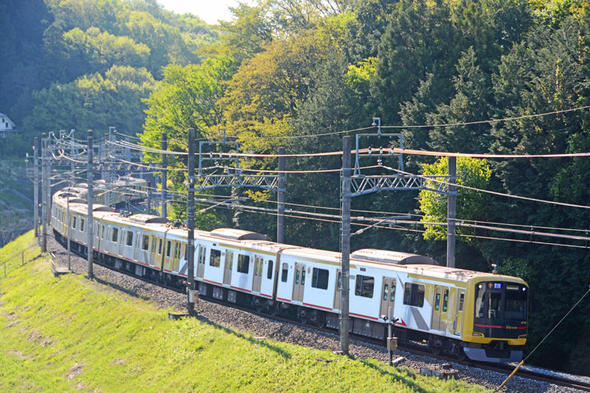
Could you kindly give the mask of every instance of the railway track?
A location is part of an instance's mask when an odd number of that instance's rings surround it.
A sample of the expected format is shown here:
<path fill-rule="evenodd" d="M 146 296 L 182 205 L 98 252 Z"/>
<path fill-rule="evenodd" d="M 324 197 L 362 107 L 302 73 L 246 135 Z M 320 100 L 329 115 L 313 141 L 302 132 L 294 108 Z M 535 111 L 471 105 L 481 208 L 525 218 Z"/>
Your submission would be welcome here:
<path fill-rule="evenodd" d="M 250 307 L 246 307 L 232 304 L 209 297 L 203 297 L 207 302 L 251 314 L 279 324 L 288 324 L 297 326 L 320 336 L 322 335 L 332 337 L 337 340 L 338 336 L 337 330 L 325 327 L 320 327 L 309 324 L 304 324 L 292 318 L 281 315 L 265 313 Z M 415 355 L 436 359 L 438 364 L 449 363 L 459 365 L 466 369 L 476 368 L 501 374 L 501 382 L 513 369 L 508 366 L 500 366 L 461 360 L 443 355 L 435 355 L 423 348 L 427 345 L 400 345 L 399 349 Z M 553 376 L 539 373 L 525 369 L 520 369 L 516 376 L 567 388 L 590 392 L 590 383 L 569 380 L 564 377 Z M 381 352 L 387 353 L 384 340 L 377 340 L 351 334 L 351 341 L 372 347 Z M 129 272 L 116 270 L 108 266 L 97 263 L 106 269 L 134 279 L 154 285 L 155 283 L 143 280 Z M 183 291 L 173 287 L 158 284 L 158 286 L 163 287 L 184 296 Z M 519 392 L 523 390 L 509 386 L 508 391 Z M 489 388 L 500 386 L 498 382 L 485 385 Z M 62 247 L 61 252 L 55 252 L 61 257 L 67 256 Z M 527 391 L 538 391 L 533 388 Z M 465 374 L 462 370 L 459 374 Z M 267 338 L 263 336 L 259 338 Z"/>

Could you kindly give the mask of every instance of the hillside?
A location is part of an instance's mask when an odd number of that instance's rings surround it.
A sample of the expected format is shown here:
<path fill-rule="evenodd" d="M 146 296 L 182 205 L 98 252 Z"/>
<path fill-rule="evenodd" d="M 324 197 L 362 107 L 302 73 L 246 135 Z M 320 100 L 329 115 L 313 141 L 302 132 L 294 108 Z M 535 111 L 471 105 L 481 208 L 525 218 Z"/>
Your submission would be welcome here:
<path fill-rule="evenodd" d="M 483 392 L 483 388 L 455 381 L 441 381 L 390 368 L 380 362 L 352 360 L 332 353 L 254 337 L 204 321 L 193 319 L 169 321 L 166 310 L 157 309 L 153 304 L 76 275 L 55 278 L 51 275 L 48 257 L 33 258 L 40 253 L 30 232 L 0 250 L 0 262 L 12 255 L 16 255 L 9 265 L 7 278 L 0 278 L 0 323 L 3 327 L 3 338 L 0 342 L 0 391 L 29 391 L 52 392 L 78 391 L 107 392 L 225 392 L 229 391 L 252 392 L 268 391 L 279 392 L 328 391 Z M 34 259 L 21 267 L 20 250 L 26 250 L 25 261 Z"/>

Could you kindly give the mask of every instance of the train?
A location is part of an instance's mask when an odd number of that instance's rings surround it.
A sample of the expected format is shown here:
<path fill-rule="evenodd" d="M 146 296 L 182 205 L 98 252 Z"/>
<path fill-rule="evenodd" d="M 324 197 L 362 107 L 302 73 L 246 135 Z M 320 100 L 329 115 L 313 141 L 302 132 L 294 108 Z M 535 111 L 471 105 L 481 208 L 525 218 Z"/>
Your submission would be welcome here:
<path fill-rule="evenodd" d="M 437 353 L 443 352 L 475 361 L 498 363 L 521 361 L 528 334 L 528 284 L 519 277 L 440 266 L 430 257 L 402 252 L 376 249 L 360 249 L 350 253 L 349 312 L 351 333 L 376 339 L 386 339 L 388 322 L 401 344 L 407 341 L 419 342 Z M 267 235 L 242 229 L 221 228 L 210 231 L 194 230 L 195 253 L 193 274 L 200 296 L 268 312 L 284 314 L 314 325 L 338 329 L 341 306 L 341 253 L 274 242 Z M 181 291 L 185 291 L 188 267 L 186 254 L 188 231 L 179 224 L 155 215 L 122 213 L 104 204 L 93 204 L 93 249 L 95 262 L 111 269 Z M 64 245 L 69 237 L 73 252 L 87 257 L 87 205 L 82 187 L 70 187 L 56 192 L 52 197 L 51 224 L 57 240 Z"/>

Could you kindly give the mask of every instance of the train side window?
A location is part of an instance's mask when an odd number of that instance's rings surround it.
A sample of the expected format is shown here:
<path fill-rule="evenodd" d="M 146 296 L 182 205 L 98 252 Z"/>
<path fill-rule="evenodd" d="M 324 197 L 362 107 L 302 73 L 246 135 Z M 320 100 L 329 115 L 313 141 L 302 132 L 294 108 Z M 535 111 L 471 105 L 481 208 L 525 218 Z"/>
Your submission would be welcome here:
<path fill-rule="evenodd" d="M 174 254 L 174 258 L 179 259 L 180 257 L 180 251 L 181 247 L 180 243 L 176 242 L 175 241 Z"/>
<path fill-rule="evenodd" d="M 287 282 L 288 276 L 288 265 L 287 263 L 283 263 L 282 266 L 282 270 L 281 281 L 283 282 Z"/>
<path fill-rule="evenodd" d="M 156 252 L 157 246 L 157 242 L 155 237 L 152 237 L 151 242 L 151 252 L 155 254 Z"/>
<path fill-rule="evenodd" d="M 220 250 L 211 249 L 210 258 L 210 266 L 218 267 L 220 266 L 221 252 Z"/>
<path fill-rule="evenodd" d="M 393 302 L 395 301 L 396 283 L 395 281 L 392 281 L 392 284 L 390 294 L 390 301 Z"/>
<path fill-rule="evenodd" d="M 162 254 L 162 250 L 163 240 L 161 239 L 159 239 L 158 246 L 158 254 Z"/>
<path fill-rule="evenodd" d="M 133 244 L 133 232 L 131 231 L 127 231 L 126 245 L 128 246 L 132 246 Z"/>
<path fill-rule="evenodd" d="M 447 312 L 448 307 L 449 291 L 447 288 L 444 292 L 443 299 L 443 312 Z"/>
<path fill-rule="evenodd" d="M 171 249 L 171 241 L 169 240 L 167 241 L 166 250 L 166 256 L 169 257 L 170 257 Z"/>
<path fill-rule="evenodd" d="M 271 260 L 268 261 L 267 275 L 267 279 L 271 279 L 272 278 L 273 270 L 273 261 Z"/>
<path fill-rule="evenodd" d="M 341 291 L 342 281 L 342 276 L 341 272 L 338 272 L 337 277 L 336 289 L 337 291 Z"/>
<path fill-rule="evenodd" d="M 83 218 L 80 221 L 80 231 L 84 231 L 84 227 L 85 221 Z"/>
<path fill-rule="evenodd" d="M 459 300 L 458 311 L 461 312 L 463 311 L 464 305 L 464 299 L 465 295 L 462 291 L 459 296 Z"/>
<path fill-rule="evenodd" d="M 312 287 L 320 289 L 324 289 L 324 290 L 328 288 L 329 273 L 330 272 L 326 269 L 313 268 L 312 277 Z"/>
<path fill-rule="evenodd" d="M 101 227 L 101 238 L 104 239 L 105 237 L 105 225 L 101 225 L 102 229 Z"/>
<path fill-rule="evenodd" d="M 306 271 L 304 267 L 301 272 L 301 285 L 304 285 L 305 283 L 305 281 Z"/>
<path fill-rule="evenodd" d="M 72 228 L 76 229 L 77 218 L 78 217 L 74 216 L 72 218 Z"/>
<path fill-rule="evenodd" d="M 118 242 L 118 228 L 113 228 L 112 235 L 111 240 L 112 238 L 112 242 Z"/>
<path fill-rule="evenodd" d="M 421 307 L 423 306 L 424 300 L 425 286 L 420 284 L 406 283 L 404 289 L 404 304 L 412 306 Z"/>
<path fill-rule="evenodd" d="M 238 257 L 237 271 L 241 273 L 248 274 L 249 270 L 249 266 L 250 258 L 248 255 L 245 255 L 239 254 Z"/>
<path fill-rule="evenodd" d="M 435 309 L 437 312 L 440 308 L 440 293 L 436 293 L 435 298 Z"/>
<path fill-rule="evenodd" d="M 205 263 L 205 256 L 206 248 L 200 245 L 198 247 L 198 263 L 203 264 Z"/>
<path fill-rule="evenodd" d="M 143 236 L 142 249 L 144 250 L 148 250 L 149 246 L 149 236 L 144 234 Z"/>
<path fill-rule="evenodd" d="M 363 297 L 372 298 L 374 290 L 374 277 L 366 276 L 358 274 L 356 277 L 355 295 Z"/>

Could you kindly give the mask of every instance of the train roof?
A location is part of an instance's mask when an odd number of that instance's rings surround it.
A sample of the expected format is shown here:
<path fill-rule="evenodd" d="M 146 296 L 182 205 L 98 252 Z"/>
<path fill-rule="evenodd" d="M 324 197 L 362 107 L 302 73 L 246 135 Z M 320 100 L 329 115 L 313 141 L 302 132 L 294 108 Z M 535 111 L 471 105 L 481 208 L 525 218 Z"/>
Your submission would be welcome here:
<path fill-rule="evenodd" d="M 438 265 L 437 261 L 429 257 L 421 255 L 414 254 L 395 251 L 376 249 L 360 249 L 351 253 L 351 258 L 364 261 L 388 263 L 402 265 L 418 264 L 427 265 Z"/>

